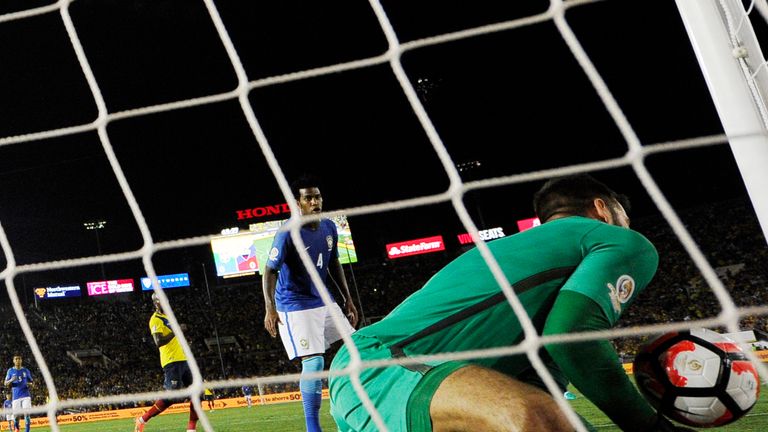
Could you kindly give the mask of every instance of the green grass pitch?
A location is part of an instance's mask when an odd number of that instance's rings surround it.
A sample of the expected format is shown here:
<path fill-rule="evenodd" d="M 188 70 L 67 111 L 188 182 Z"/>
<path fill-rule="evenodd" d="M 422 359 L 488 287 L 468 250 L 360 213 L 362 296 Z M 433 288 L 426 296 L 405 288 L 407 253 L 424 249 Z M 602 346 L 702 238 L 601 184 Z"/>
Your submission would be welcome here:
<path fill-rule="evenodd" d="M 269 405 L 215 410 L 214 412 L 204 411 L 216 432 L 282 432 L 305 431 L 302 404 L 296 402 Z M 133 419 L 124 419 L 98 422 L 64 425 L 58 428 L 63 432 L 133 432 L 134 423 Z M 144 431 L 151 432 L 185 431 L 189 414 L 179 413 L 158 416 L 150 420 L 146 425 Z M 335 424 L 329 413 L 329 400 L 323 400 L 321 411 L 321 425 L 324 431 L 332 432 L 336 430 Z M 31 432 L 49 432 L 50 428 L 33 428 Z M 202 422 L 198 422 L 197 431 L 203 431 Z"/>
<path fill-rule="evenodd" d="M 757 403 L 746 416 L 729 425 L 723 426 L 718 428 L 698 429 L 696 430 L 718 432 L 761 432 L 768 431 L 768 396 L 766 396 L 766 392 L 763 388 Z M 572 388 L 569 390 L 580 397 L 570 402 L 576 411 L 580 414 L 596 428 L 599 432 L 622 432 L 604 414 L 578 392 Z"/>
<path fill-rule="evenodd" d="M 301 403 L 286 403 L 272 405 L 216 410 L 212 412 L 205 411 L 216 432 L 300 432 L 304 430 L 303 412 Z M 707 430 L 722 432 L 763 432 L 768 430 L 768 397 L 763 390 L 758 403 L 746 416 L 730 425 Z M 590 402 L 574 389 L 570 390 L 579 397 L 569 402 L 579 414 L 589 421 L 601 432 L 620 432 L 620 429 L 615 426 Z M 59 426 L 62 432 L 133 432 L 133 421 L 127 419 Z M 186 425 L 187 414 L 169 414 L 153 418 L 145 427 L 145 432 L 183 431 Z M 328 400 L 323 400 L 321 411 L 321 424 L 325 432 L 332 432 L 336 430 L 335 424 L 330 416 Z M 49 432 L 49 428 L 35 428 L 32 432 Z M 202 426 L 199 422 L 197 430 L 202 431 Z"/>

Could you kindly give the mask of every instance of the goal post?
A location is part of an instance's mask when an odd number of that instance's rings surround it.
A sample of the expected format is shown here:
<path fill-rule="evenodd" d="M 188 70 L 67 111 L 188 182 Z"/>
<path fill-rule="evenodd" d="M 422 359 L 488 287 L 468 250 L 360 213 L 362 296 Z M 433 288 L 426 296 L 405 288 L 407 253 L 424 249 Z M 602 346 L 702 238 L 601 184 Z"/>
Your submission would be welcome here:
<path fill-rule="evenodd" d="M 759 221 L 764 237 L 768 240 L 768 163 L 768 111 L 765 106 L 768 93 L 768 72 L 763 54 L 746 10 L 740 0 L 675 0 L 700 66 L 749 196 Z"/>

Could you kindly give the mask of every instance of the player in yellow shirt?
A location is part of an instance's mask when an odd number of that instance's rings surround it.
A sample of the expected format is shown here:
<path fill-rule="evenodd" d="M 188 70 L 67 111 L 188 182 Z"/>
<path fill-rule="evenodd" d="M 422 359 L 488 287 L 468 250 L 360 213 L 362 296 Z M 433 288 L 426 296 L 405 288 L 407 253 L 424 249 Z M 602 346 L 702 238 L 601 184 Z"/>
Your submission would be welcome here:
<path fill-rule="evenodd" d="M 204 399 L 207 403 L 208 409 L 211 411 L 215 410 L 214 409 L 215 403 L 214 405 L 215 395 L 211 388 L 205 387 L 204 390 Z"/>
<path fill-rule="evenodd" d="M 164 389 L 169 390 L 177 390 L 187 387 L 192 384 L 193 378 L 181 345 L 171 328 L 169 320 L 163 311 L 158 297 L 153 292 L 152 299 L 155 310 L 149 321 L 149 329 L 155 343 L 159 350 L 160 360 L 164 373 Z M 134 432 L 143 432 L 145 423 L 155 416 L 161 413 L 174 403 L 180 401 L 165 399 L 158 399 L 150 409 L 136 419 Z M 191 403 L 187 432 L 194 432 L 196 428 L 198 417 L 193 405 Z"/>

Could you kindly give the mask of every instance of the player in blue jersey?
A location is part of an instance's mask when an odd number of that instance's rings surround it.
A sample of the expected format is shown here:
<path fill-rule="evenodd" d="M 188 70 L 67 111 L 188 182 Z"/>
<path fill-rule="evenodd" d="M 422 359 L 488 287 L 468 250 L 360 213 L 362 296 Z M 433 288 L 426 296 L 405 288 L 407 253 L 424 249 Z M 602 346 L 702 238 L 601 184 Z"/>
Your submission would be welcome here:
<path fill-rule="evenodd" d="M 15 418 L 14 414 L 10 413 L 6 415 L 6 420 L 8 423 L 8 432 L 18 432 L 18 429 L 15 424 Z M 12 410 L 12 393 L 6 393 L 6 399 L 3 404 L 3 408 L 7 410 Z"/>
<path fill-rule="evenodd" d="M 252 405 L 252 395 L 253 391 L 252 386 L 248 385 L 244 385 L 243 387 L 242 385 L 242 391 L 248 407 L 250 408 Z"/>
<path fill-rule="evenodd" d="M 331 344 L 342 338 L 342 332 L 353 333 L 357 320 L 357 310 L 351 298 L 343 269 L 339 261 L 337 248 L 338 234 L 334 223 L 326 218 L 308 223 L 301 227 L 300 234 L 306 250 L 322 281 L 327 285 L 328 275 L 340 289 L 344 298 L 347 320 L 343 329 L 337 329 L 331 318 L 331 307 L 341 311 L 336 303 L 326 306 L 302 261 L 289 231 L 281 230 L 275 236 L 263 273 L 263 290 L 266 308 L 264 323 L 266 329 L 272 337 L 276 337 L 278 330 L 290 360 L 301 359 L 303 377 L 299 380 L 304 409 L 306 429 L 311 432 L 320 431 L 319 416 L 322 393 L 322 379 L 305 376 L 324 370 L 324 354 Z M 309 176 L 303 176 L 292 183 L 291 187 L 302 215 L 315 215 L 321 213 L 323 201 L 317 180 Z"/>
<path fill-rule="evenodd" d="M 30 388 L 33 383 L 33 378 L 29 370 L 22 365 L 22 358 L 20 354 L 16 354 L 13 358 L 14 366 L 8 369 L 5 379 L 5 385 L 8 386 L 10 385 L 12 390 L 12 408 L 17 411 L 20 408 L 32 408 Z M 31 423 L 29 414 L 24 415 L 26 432 L 30 432 Z M 17 415 L 14 420 L 15 430 L 19 430 L 19 418 Z"/>

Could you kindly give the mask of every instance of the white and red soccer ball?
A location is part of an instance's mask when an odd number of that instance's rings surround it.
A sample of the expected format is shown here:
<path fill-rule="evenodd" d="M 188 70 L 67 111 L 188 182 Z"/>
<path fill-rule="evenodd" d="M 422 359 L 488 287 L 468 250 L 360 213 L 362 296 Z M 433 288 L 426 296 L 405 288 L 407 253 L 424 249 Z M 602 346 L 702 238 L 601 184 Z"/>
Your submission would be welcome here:
<path fill-rule="evenodd" d="M 657 410 L 669 418 L 690 426 L 703 428 L 720 426 L 731 423 L 745 415 L 758 401 L 760 389 L 760 380 L 754 364 L 749 360 L 740 346 L 728 337 L 708 329 L 691 329 L 690 331 L 670 332 L 659 337 L 641 348 L 634 361 L 633 369 L 637 385 L 641 392 Z"/>

